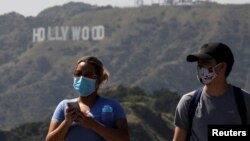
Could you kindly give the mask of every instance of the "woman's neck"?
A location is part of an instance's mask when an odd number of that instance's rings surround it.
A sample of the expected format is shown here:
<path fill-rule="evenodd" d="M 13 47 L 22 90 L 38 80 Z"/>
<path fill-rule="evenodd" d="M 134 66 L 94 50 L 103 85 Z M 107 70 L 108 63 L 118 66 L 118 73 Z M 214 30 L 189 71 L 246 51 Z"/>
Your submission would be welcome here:
<path fill-rule="evenodd" d="M 94 93 L 86 97 L 79 96 L 78 100 L 79 102 L 80 103 L 81 103 L 89 107 L 92 107 L 95 103 L 99 97 L 100 96 L 96 93 Z"/>

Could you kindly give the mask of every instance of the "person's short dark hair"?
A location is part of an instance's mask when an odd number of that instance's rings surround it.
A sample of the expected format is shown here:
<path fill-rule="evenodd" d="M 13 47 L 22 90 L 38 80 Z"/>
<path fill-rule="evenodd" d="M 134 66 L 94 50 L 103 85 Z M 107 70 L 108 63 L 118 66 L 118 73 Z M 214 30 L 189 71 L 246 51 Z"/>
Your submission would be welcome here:
<path fill-rule="evenodd" d="M 200 49 L 198 53 L 194 53 L 187 56 L 186 60 L 189 62 L 194 62 L 199 60 L 200 59 L 215 59 L 217 63 L 224 62 L 227 64 L 226 72 L 225 73 L 226 77 L 229 75 L 232 69 L 232 67 L 234 63 L 234 58 L 233 54 L 231 50 L 226 44 L 219 42 L 213 42 L 211 43 L 207 43 L 203 45 Z"/>

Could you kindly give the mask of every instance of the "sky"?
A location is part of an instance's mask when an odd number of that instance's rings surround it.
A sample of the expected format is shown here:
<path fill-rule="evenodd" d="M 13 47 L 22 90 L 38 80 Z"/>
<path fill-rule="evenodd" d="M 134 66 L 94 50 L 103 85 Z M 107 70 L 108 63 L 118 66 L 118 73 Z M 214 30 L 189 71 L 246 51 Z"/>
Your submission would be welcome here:
<path fill-rule="evenodd" d="M 52 7 L 58 5 L 62 5 L 72 1 L 73 2 L 82 2 L 87 3 L 93 5 L 104 6 L 109 5 L 123 7 L 130 7 L 134 6 L 135 0 L 0 0 L 0 15 L 1 15 L 12 12 L 16 12 L 23 15 L 24 16 L 36 16 L 42 11 L 47 8 Z M 250 5 L 250 0 L 211 0 L 223 4 L 242 4 L 249 3 Z M 147 4 L 155 3 L 163 1 L 164 0 L 143 0 L 145 4 L 149 5 Z"/>

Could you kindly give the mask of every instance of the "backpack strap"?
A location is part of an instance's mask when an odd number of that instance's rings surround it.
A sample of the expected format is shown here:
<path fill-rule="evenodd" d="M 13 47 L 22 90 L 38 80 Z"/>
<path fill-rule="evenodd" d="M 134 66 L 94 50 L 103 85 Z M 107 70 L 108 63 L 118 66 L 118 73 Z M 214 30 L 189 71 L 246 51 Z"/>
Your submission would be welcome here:
<path fill-rule="evenodd" d="M 247 111 L 244 99 L 242 90 L 238 87 L 234 86 L 233 85 L 234 91 L 234 95 L 238 111 L 239 114 L 241 118 L 242 125 L 246 125 L 247 123 Z"/>
<path fill-rule="evenodd" d="M 203 87 L 201 87 L 196 89 L 194 94 L 191 99 L 188 110 L 188 111 L 189 127 L 187 133 L 186 141 L 189 141 L 191 136 L 191 132 L 192 126 L 193 118 L 195 114 L 196 108 L 200 99 L 202 93 Z"/>

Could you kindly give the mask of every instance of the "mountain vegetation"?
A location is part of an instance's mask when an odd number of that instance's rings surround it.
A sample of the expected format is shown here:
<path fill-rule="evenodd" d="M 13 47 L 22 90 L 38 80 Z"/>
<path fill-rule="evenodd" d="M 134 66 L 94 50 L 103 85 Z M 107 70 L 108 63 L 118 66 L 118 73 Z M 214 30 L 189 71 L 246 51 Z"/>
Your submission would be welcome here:
<path fill-rule="evenodd" d="M 176 105 L 176 101 L 181 95 L 201 86 L 196 79 L 196 63 L 186 63 L 186 55 L 193 52 L 206 42 L 223 42 L 230 46 L 235 56 L 235 63 L 229 78 L 229 82 L 250 91 L 250 64 L 249 60 L 250 52 L 250 22 L 249 18 L 250 12 L 250 5 L 223 5 L 215 4 L 176 6 L 163 6 L 157 5 L 126 8 L 120 8 L 108 6 L 102 7 L 93 6 L 83 3 L 75 3 L 71 2 L 61 6 L 57 6 L 46 9 L 35 17 L 25 17 L 20 14 L 12 12 L 0 16 L 0 113 L 0 130 L 0 140 L 41 140 L 44 136 L 51 115 L 58 102 L 65 98 L 77 97 L 72 88 L 72 74 L 77 58 L 93 55 L 101 59 L 111 75 L 110 80 L 102 85 L 100 93 L 120 100 L 128 113 L 130 130 L 133 140 L 165 140 L 170 139 L 172 131 L 173 111 Z M 66 40 L 49 40 L 48 35 L 49 28 L 55 28 L 51 31 L 56 31 L 56 27 L 70 27 L 79 27 L 83 29 L 89 28 L 90 39 L 73 40 L 73 35 L 68 34 Z M 91 30 L 100 24 L 105 28 L 105 37 L 101 40 L 94 40 Z M 39 29 L 44 28 L 47 36 L 43 41 L 34 42 L 34 29 Z M 140 91 L 134 96 L 132 90 Z M 177 96 L 168 96 L 171 92 Z M 122 95 L 123 89 L 127 91 Z M 58 33 L 52 33 L 53 37 Z"/>

